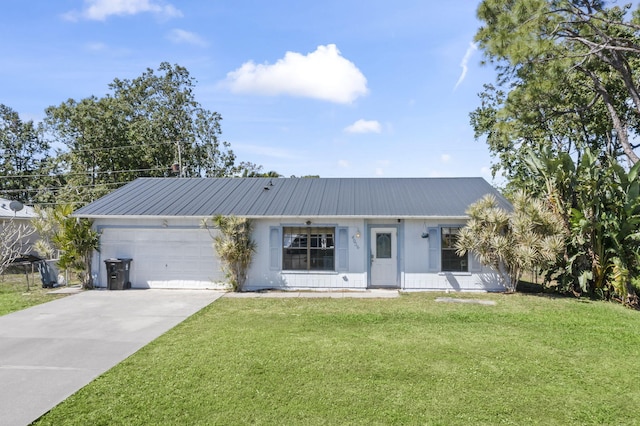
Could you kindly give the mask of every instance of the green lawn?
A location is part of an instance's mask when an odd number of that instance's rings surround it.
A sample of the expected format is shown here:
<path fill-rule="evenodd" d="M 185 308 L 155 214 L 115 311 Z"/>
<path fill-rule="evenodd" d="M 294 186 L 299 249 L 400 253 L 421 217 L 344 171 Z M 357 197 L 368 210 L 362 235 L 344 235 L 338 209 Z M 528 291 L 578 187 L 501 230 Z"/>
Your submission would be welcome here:
<path fill-rule="evenodd" d="M 458 295 L 454 297 L 492 299 L 497 306 L 435 302 L 436 294 L 409 294 L 396 299 L 220 299 L 93 382 L 39 420 L 38 425 L 187 424 L 261 425 L 408 424 L 474 425 L 479 424 L 640 424 L 640 380 L 640 314 L 615 304 L 531 295 Z"/>
<path fill-rule="evenodd" d="M 27 285 L 27 279 L 24 273 L 6 273 L 0 277 L 0 315 L 4 315 L 8 313 L 20 310 L 35 305 L 50 301 L 56 298 L 62 297 L 62 295 L 54 295 L 46 294 L 52 289 L 42 289 L 39 273 L 37 272 L 32 276 L 29 272 L 29 285 Z"/>

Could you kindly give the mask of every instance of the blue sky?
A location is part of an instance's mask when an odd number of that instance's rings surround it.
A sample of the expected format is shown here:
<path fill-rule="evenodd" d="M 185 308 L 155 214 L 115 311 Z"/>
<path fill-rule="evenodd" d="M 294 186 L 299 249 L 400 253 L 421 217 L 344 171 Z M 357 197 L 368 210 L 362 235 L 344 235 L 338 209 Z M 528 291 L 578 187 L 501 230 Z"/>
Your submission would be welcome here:
<path fill-rule="evenodd" d="M 104 96 L 113 78 L 135 78 L 148 68 L 156 69 L 163 60 L 184 66 L 197 81 L 196 98 L 205 108 L 222 114 L 222 138 L 230 143 L 239 160 L 256 163 L 287 176 L 315 174 L 325 177 L 405 177 L 482 176 L 491 182 L 489 153 L 484 142 L 474 140 L 468 114 L 479 105 L 477 95 L 483 84 L 495 81 L 492 68 L 480 66 L 481 54 L 471 43 L 479 24 L 475 16 L 478 2 L 465 0 L 445 2 L 430 0 L 326 0 L 319 2 L 284 0 L 181 0 L 5 0 L 0 21 L 0 102 L 17 111 L 23 119 L 42 120 L 45 108 L 72 98 L 78 100 L 92 95 Z"/>

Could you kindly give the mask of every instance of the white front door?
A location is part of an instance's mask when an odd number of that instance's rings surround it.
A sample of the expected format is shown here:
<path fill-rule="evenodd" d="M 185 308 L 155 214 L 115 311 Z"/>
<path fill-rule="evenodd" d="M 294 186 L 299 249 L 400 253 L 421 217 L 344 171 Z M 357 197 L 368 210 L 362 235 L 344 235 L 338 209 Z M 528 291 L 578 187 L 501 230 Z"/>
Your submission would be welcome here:
<path fill-rule="evenodd" d="M 396 228 L 372 228 L 370 236 L 370 287 L 398 287 L 397 276 L 397 232 Z"/>

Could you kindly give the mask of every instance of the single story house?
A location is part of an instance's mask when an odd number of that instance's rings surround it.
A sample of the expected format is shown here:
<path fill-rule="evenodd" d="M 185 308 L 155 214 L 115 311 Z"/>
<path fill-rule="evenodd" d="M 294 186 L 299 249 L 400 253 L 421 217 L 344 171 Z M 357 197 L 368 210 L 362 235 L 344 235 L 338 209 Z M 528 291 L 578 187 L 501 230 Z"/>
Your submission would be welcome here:
<path fill-rule="evenodd" d="M 110 258 L 132 258 L 129 276 L 133 288 L 219 288 L 225 280 L 208 231 L 201 227 L 201 221 L 216 215 L 235 215 L 252 219 L 254 224 L 253 238 L 257 246 L 245 285 L 245 290 L 274 289 L 361 290 L 375 288 L 387 288 L 405 290 L 498 291 L 503 289 L 495 273 L 478 262 L 473 255 L 458 256 L 454 248 L 457 232 L 468 220 L 467 207 L 487 194 L 493 194 L 501 205 L 509 209 L 509 204 L 498 191 L 481 178 L 140 178 L 76 211 L 74 216 L 92 219 L 96 230 L 100 233 L 100 250 L 94 254 L 93 272 L 97 286 L 107 287 L 107 272 L 104 261 Z"/>
<path fill-rule="evenodd" d="M 6 223 L 13 222 L 19 225 L 29 225 L 30 223 L 36 216 L 35 210 L 33 208 L 15 200 L 9 200 L 4 198 L 0 198 L 0 228 L 4 227 Z M 31 247 L 40 237 L 35 233 L 33 233 L 19 241 L 20 245 L 19 248 L 23 250 L 25 253 L 31 251 Z"/>
<path fill-rule="evenodd" d="M 15 200 L 9 200 L 4 198 L 0 198 L 0 222 L 6 222 L 4 221 L 14 220 L 19 223 L 27 223 L 33 219 L 36 215 L 33 208 Z"/>

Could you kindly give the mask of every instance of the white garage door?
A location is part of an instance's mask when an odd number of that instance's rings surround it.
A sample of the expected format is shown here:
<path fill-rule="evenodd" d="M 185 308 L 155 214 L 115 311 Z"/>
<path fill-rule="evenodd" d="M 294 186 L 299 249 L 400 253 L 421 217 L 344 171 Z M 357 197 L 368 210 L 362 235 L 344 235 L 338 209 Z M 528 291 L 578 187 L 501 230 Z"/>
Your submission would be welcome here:
<path fill-rule="evenodd" d="M 212 245 L 212 240 L 207 230 L 197 229 L 173 229 L 155 228 L 151 229 L 129 228 L 107 228 L 102 230 L 100 250 L 100 284 L 106 287 L 106 267 L 103 261 L 110 258 L 132 258 L 130 280 L 133 288 L 217 288 L 226 280 L 220 269 L 220 264 Z"/>

